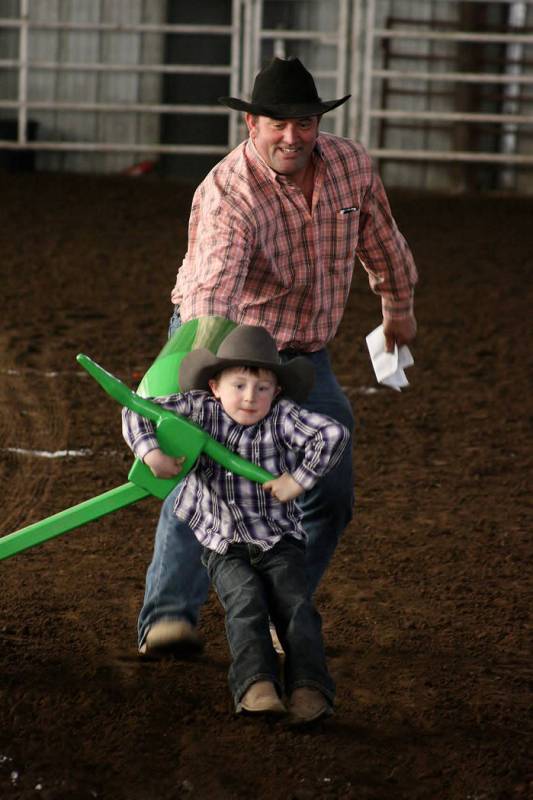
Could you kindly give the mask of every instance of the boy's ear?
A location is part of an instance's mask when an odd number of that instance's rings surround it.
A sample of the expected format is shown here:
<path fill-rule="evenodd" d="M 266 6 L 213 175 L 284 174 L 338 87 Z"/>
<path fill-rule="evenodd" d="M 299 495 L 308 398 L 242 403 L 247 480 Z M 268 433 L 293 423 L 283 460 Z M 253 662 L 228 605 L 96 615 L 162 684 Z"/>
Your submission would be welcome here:
<path fill-rule="evenodd" d="M 208 382 L 209 387 L 212 393 L 217 400 L 219 398 L 218 385 L 216 379 L 209 379 Z"/>

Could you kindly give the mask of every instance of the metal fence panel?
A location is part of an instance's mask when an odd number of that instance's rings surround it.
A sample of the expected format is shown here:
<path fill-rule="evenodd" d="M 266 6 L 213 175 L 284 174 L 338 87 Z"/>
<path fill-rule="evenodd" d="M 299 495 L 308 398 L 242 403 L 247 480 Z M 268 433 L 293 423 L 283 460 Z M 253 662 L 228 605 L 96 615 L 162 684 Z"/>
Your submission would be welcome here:
<path fill-rule="evenodd" d="M 439 2 L 366 0 L 365 33 L 366 43 L 360 137 L 380 163 L 388 183 L 453 188 L 531 188 L 533 113 L 533 37 L 531 4 L 514 2 L 459 3 L 454 0 Z"/>
<path fill-rule="evenodd" d="M 377 160 L 388 184 L 467 189 L 471 175 L 496 175 L 499 187 L 533 190 L 533 3 L 504 0 L 323 0 L 223 0 L 225 13 L 208 22 L 213 0 L 198 7 L 179 6 L 186 14 L 169 17 L 188 22 L 168 24 L 166 0 L 3 0 L 0 21 L 0 150 L 35 150 L 38 168 L 80 171 L 118 171 L 137 161 L 175 154 L 217 160 L 247 134 L 240 115 L 218 104 L 209 83 L 220 85 L 221 78 L 233 96 L 250 97 L 254 74 L 270 55 L 298 55 L 316 76 L 320 95 L 328 99 L 352 92 L 352 100 L 324 117 L 322 128 L 363 141 Z M 182 63 L 166 60 L 166 37 L 179 36 L 192 43 L 201 41 L 205 45 Z M 190 86 L 203 80 L 202 98 L 183 99 L 180 88 L 168 97 L 164 90 L 170 75 L 190 76 Z M 216 52 L 228 54 L 214 63 L 206 63 L 213 37 L 225 45 Z M 206 135 L 174 138 L 175 130 L 200 131 Z"/>

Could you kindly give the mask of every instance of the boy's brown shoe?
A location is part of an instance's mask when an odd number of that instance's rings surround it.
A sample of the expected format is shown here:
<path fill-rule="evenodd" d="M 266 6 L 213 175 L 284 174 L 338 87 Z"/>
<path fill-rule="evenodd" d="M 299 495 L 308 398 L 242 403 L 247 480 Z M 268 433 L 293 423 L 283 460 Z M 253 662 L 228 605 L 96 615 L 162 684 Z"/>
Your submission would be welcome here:
<path fill-rule="evenodd" d="M 237 707 L 238 712 L 242 711 L 253 714 L 273 714 L 278 715 L 285 714 L 287 710 L 285 706 L 279 697 L 273 683 L 269 681 L 258 681 L 250 686 L 241 699 Z"/>
<path fill-rule="evenodd" d="M 320 691 L 311 687 L 301 687 L 294 690 L 291 695 L 288 708 L 290 717 L 289 721 L 291 725 L 304 725 L 332 715 L 334 710 Z"/>
<path fill-rule="evenodd" d="M 139 649 L 140 657 L 155 659 L 171 656 L 186 657 L 199 653 L 203 648 L 203 641 L 194 626 L 186 620 L 174 620 L 166 619 L 155 623 L 151 626 L 144 642 Z"/>

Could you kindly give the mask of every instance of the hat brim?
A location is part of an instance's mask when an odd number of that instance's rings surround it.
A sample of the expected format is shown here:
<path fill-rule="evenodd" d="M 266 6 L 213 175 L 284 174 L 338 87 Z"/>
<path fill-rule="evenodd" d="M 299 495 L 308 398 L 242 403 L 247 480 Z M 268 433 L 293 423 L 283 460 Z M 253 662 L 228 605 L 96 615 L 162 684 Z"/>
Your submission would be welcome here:
<path fill-rule="evenodd" d="M 199 348 L 188 353 L 181 363 L 179 373 L 179 382 L 181 391 L 201 390 L 209 391 L 209 380 L 226 368 L 242 366 L 254 367 L 269 370 L 276 375 L 283 394 L 298 403 L 302 403 L 308 395 L 314 384 L 315 377 L 314 368 L 310 360 L 301 355 L 285 363 L 273 364 L 269 362 L 248 360 L 244 363 L 242 358 L 219 358 L 205 348 Z"/>
<path fill-rule="evenodd" d="M 320 101 L 308 103 L 281 104 L 273 106 L 251 103 L 245 101 L 238 98 L 228 97 L 219 97 L 218 100 L 221 104 L 225 105 L 235 110 L 242 111 L 261 116 L 266 116 L 275 119 L 283 119 L 307 117 L 327 113 L 345 102 L 351 97 L 351 93 L 342 98 L 330 101 Z"/>

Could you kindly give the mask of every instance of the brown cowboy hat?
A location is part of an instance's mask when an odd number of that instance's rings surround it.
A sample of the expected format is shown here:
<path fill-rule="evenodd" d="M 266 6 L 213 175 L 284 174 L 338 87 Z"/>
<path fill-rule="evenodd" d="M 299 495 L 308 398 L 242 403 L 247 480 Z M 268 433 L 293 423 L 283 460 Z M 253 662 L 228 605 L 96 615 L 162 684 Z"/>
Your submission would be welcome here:
<path fill-rule="evenodd" d="M 344 103 L 351 95 L 336 100 L 324 101 L 319 97 L 313 77 L 298 58 L 281 59 L 275 56 L 256 76 L 250 103 L 234 97 L 218 97 L 219 102 L 230 108 L 276 119 L 283 119 L 313 116 L 325 113 Z"/>
<path fill-rule="evenodd" d="M 217 356 L 205 348 L 199 348 L 190 352 L 181 363 L 179 373 L 180 388 L 183 392 L 197 389 L 209 391 L 209 380 L 226 368 L 241 366 L 255 367 L 270 370 L 276 375 L 283 394 L 300 403 L 306 398 L 314 383 L 314 368 L 310 360 L 303 357 L 297 357 L 286 363 L 281 362 L 274 340 L 265 328 L 258 326 L 242 325 L 233 329 L 219 346 Z"/>

